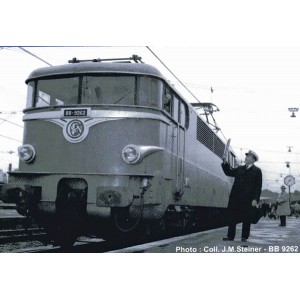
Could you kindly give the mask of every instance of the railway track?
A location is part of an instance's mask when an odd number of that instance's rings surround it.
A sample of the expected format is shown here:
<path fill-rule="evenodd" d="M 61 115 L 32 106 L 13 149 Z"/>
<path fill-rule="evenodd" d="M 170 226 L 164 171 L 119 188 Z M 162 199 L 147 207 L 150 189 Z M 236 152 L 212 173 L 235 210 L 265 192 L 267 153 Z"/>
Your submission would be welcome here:
<path fill-rule="evenodd" d="M 72 247 L 68 248 L 62 248 L 53 244 L 46 233 L 42 229 L 36 228 L 30 228 L 26 229 L 22 228 L 23 229 L 16 229 L 0 230 L 0 252 L 11 253 L 99 253 L 117 250 L 123 248 L 135 245 L 138 243 L 136 242 L 109 242 L 99 238 L 87 236 L 80 236 Z"/>
<path fill-rule="evenodd" d="M 0 230 L 0 244 L 11 243 L 17 242 L 34 240 L 41 239 L 46 236 L 46 233 L 42 230 L 44 229 L 36 228 L 30 228 L 26 229 L 22 228 L 24 229 L 14 229 Z"/>
<path fill-rule="evenodd" d="M 40 246 L 23 248 L 11 251 L 11 252 L 16 253 L 101 253 L 117 251 L 121 251 L 121 249 L 131 247 L 137 245 L 136 243 L 118 243 L 102 240 L 103 239 L 84 237 L 80 237 L 72 247 L 68 248 L 62 248 L 58 246 L 50 245 L 44 245 Z"/>
<path fill-rule="evenodd" d="M 202 232 L 207 230 L 203 228 L 183 231 L 170 231 L 162 237 L 146 235 L 140 240 L 133 242 L 124 241 L 120 243 L 117 241 L 113 242 L 89 236 L 83 236 L 79 237 L 73 247 L 67 248 L 63 248 L 53 245 L 53 241 L 51 241 L 44 230 L 35 226 L 27 224 L 26 226 L 22 225 L 21 229 L 17 228 L 11 229 L 0 230 L 0 252 L 13 253 L 92 253 L 115 252 L 122 252 L 124 248 L 124 252 L 132 252 L 128 248 L 133 247 L 137 247 L 153 242 L 158 242 L 161 240 L 165 240 L 172 237 L 189 235 L 193 232 Z M 140 252 L 140 250 L 133 250 L 138 248 L 131 248 L 133 252 Z"/>
<path fill-rule="evenodd" d="M 62 248 L 58 246 L 48 245 L 41 245 L 33 247 L 26 247 L 12 251 L 10 252 L 19 253 L 141 253 L 148 249 L 156 246 L 163 247 L 174 241 L 180 241 L 201 234 L 209 234 L 210 230 L 211 231 L 217 230 L 221 228 L 215 228 L 217 229 L 203 230 L 196 232 L 181 234 L 176 234 L 165 237 L 161 239 L 155 238 L 151 238 L 138 242 L 118 242 L 106 241 L 102 239 L 92 237 L 84 236 L 79 237 L 73 246 L 69 248 Z"/>

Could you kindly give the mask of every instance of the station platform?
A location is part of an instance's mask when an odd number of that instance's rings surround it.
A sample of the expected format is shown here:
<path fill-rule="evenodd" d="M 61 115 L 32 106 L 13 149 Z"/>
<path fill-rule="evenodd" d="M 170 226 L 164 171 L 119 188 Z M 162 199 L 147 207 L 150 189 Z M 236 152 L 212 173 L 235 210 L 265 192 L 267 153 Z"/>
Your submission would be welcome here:
<path fill-rule="evenodd" d="M 267 217 L 261 218 L 257 224 L 252 224 L 251 229 L 250 236 L 247 242 L 241 242 L 241 224 L 237 224 L 236 236 L 234 241 L 223 241 L 223 237 L 227 236 L 227 227 L 215 229 L 204 232 L 196 233 L 185 236 L 176 237 L 164 240 L 128 248 L 112 252 L 133 253 L 300 253 L 300 219 L 293 216 L 287 218 L 287 227 L 279 227 L 279 219 L 274 220 Z"/>

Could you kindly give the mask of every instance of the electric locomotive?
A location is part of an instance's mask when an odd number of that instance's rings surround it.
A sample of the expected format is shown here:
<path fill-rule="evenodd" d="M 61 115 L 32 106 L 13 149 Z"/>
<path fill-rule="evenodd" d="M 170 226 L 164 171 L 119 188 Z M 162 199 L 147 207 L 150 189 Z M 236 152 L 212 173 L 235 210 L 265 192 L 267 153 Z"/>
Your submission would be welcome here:
<path fill-rule="evenodd" d="M 96 233 L 108 238 L 112 232 L 127 234 L 136 230 L 142 224 L 160 224 L 155 228 L 174 225 L 183 228 L 196 225 L 215 226 L 224 225 L 224 215 L 228 202 L 228 197 L 232 184 L 232 179 L 224 175 L 220 165 L 225 143 L 221 138 L 196 110 L 197 104 L 193 105 L 187 102 L 155 67 L 142 63 L 140 57 L 133 55 L 135 63 L 119 60 L 109 62 L 98 59 L 87 61 L 80 61 L 75 58 L 65 65 L 47 67 L 38 69 L 31 73 L 26 81 L 28 88 L 26 107 L 24 111 L 24 130 L 23 145 L 18 148 L 19 158 L 19 169 L 10 173 L 10 181 L 5 190 L 6 198 L 16 202 L 18 212 L 33 219 L 44 227 L 59 245 L 72 244 L 83 229 L 91 233 Z M 237 164 L 234 153 L 229 151 L 229 162 L 233 167 Z"/>

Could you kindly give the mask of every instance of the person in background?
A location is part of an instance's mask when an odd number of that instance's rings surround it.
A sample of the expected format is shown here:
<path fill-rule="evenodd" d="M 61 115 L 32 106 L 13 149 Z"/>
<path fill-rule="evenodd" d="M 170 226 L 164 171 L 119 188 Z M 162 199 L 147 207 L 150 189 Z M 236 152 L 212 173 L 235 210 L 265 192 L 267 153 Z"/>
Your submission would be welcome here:
<path fill-rule="evenodd" d="M 261 169 L 255 166 L 254 163 L 258 160 L 258 156 L 254 151 L 250 150 L 245 155 L 245 165 L 235 168 L 231 168 L 227 161 L 227 157 L 225 155 L 223 158 L 222 168 L 226 176 L 230 176 L 235 178 L 229 198 L 228 207 L 229 222 L 227 237 L 222 238 L 225 241 L 230 241 L 234 240 L 236 232 L 236 224 L 242 222 L 242 234 L 241 238 L 242 242 L 246 242 L 250 234 L 251 220 L 251 215 L 252 207 L 257 206 L 260 199 L 262 184 L 262 174 Z"/>
<path fill-rule="evenodd" d="M 281 186 L 281 193 L 278 198 L 277 200 L 277 204 L 278 204 L 276 212 L 277 216 L 279 216 L 280 220 L 280 222 L 279 226 L 281 226 L 285 227 L 286 225 L 286 216 L 289 215 L 290 215 L 291 211 L 290 212 L 289 196 L 287 192 L 286 194 L 286 188 L 283 184 L 283 186 Z"/>
<path fill-rule="evenodd" d="M 292 214 L 297 218 L 299 217 L 300 213 L 300 205 L 297 201 L 296 203 L 290 206 L 291 210 L 292 210 Z"/>

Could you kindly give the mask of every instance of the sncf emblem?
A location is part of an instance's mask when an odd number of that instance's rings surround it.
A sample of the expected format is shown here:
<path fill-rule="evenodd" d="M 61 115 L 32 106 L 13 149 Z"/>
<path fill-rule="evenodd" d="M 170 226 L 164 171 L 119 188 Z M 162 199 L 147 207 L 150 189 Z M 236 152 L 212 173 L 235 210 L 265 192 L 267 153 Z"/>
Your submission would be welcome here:
<path fill-rule="evenodd" d="M 82 120 L 76 119 L 62 119 L 60 120 L 50 120 L 53 122 L 59 125 L 63 128 L 63 134 L 66 140 L 72 143 L 78 143 L 85 139 L 88 134 L 89 130 L 89 127 L 92 125 L 87 122 L 89 120 L 80 119 Z"/>
<path fill-rule="evenodd" d="M 89 132 L 89 128 L 93 126 L 94 125 L 107 121 L 119 119 L 121 118 L 88 118 L 74 119 L 64 118 L 62 119 L 48 119 L 47 121 L 51 122 L 58 125 L 63 128 L 62 129 L 64 138 L 71 143 L 78 143 L 84 140 L 87 136 Z"/>
<path fill-rule="evenodd" d="M 84 136 L 85 127 L 84 129 L 84 124 L 82 121 L 78 120 L 73 120 L 69 122 L 66 127 L 66 134 L 68 137 L 69 138 L 75 140 L 80 139 L 83 134 Z"/>

